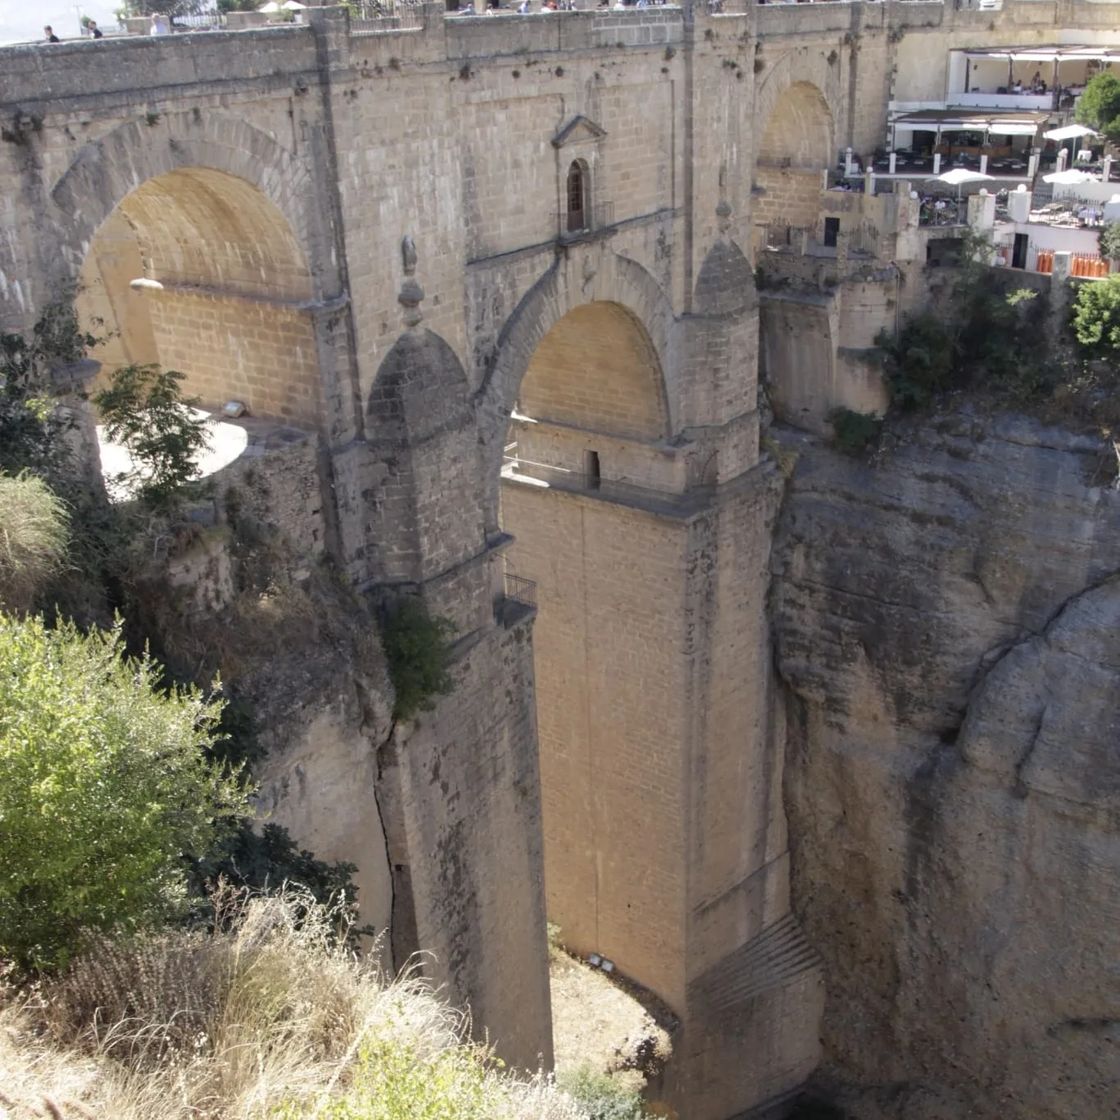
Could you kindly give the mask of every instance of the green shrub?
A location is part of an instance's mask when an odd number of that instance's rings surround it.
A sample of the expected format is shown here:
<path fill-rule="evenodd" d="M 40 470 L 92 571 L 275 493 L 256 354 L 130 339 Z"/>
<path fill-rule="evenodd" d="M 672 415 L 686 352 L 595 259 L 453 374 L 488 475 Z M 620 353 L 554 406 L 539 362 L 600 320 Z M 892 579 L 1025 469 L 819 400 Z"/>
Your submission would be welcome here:
<path fill-rule="evenodd" d="M 492 1095 L 488 1090 L 485 1066 L 478 1051 L 465 1045 L 426 1054 L 417 1046 L 392 1038 L 374 1038 L 363 1045 L 351 1085 L 343 1098 L 331 1102 L 314 1113 L 319 1120 L 493 1120 Z M 292 1117 L 306 1115 L 303 1111 L 283 1114 Z"/>
<path fill-rule="evenodd" d="M 52 374 L 57 366 L 72 363 L 84 358 L 87 348 L 96 344 L 99 339 L 80 328 L 73 306 L 73 292 L 69 291 L 47 306 L 27 337 L 13 333 L 0 333 L 0 470 L 13 475 L 27 468 L 41 475 L 54 477 L 64 472 L 69 464 L 69 449 L 63 436 L 71 423 L 56 410 Z"/>
<path fill-rule="evenodd" d="M 94 395 L 93 401 L 100 413 L 110 439 L 124 445 L 136 466 L 114 480 L 135 489 L 138 497 L 147 504 L 161 509 L 172 505 L 184 486 L 198 476 L 197 458 L 208 445 L 207 421 L 193 415 L 191 410 L 196 402 L 182 398 L 181 385 L 184 375 L 176 370 L 162 370 L 156 365 L 131 365 L 115 370 L 110 387 Z"/>
<path fill-rule="evenodd" d="M 1103 258 L 1113 260 L 1120 259 L 1120 221 L 1114 221 L 1104 224 L 1098 234 L 1099 248 Z"/>
<path fill-rule="evenodd" d="M 1097 282 L 1081 284 L 1074 304 L 1072 323 L 1075 335 L 1081 346 L 1094 355 L 1100 357 L 1120 357 L 1120 275 L 1113 275 Z"/>
<path fill-rule="evenodd" d="M 647 1114 L 641 1099 L 638 1093 L 620 1084 L 607 1075 L 582 1066 L 579 1070 L 559 1075 L 557 1079 L 557 1085 L 575 1099 L 586 1111 L 590 1120 L 642 1120 Z"/>
<path fill-rule="evenodd" d="M 927 405 L 934 395 L 947 389 L 954 383 L 956 360 L 954 340 L 945 325 L 932 314 L 924 313 L 913 317 L 906 322 L 896 339 L 882 332 L 875 341 L 884 351 L 885 370 L 892 403 L 905 412 Z"/>
<path fill-rule="evenodd" d="M 828 418 L 832 425 L 835 446 L 846 454 L 859 455 L 878 440 L 882 427 L 882 419 L 868 414 L 861 413 L 845 408 L 837 408 L 831 412 Z"/>
<path fill-rule="evenodd" d="M 207 851 L 215 841 L 216 822 L 243 811 L 246 797 L 241 785 L 203 757 L 218 710 L 196 692 L 158 690 L 159 670 L 149 659 L 126 660 L 119 631 L 82 634 L 69 623 L 48 631 L 40 619 L 18 620 L 0 615 L 0 843 L 0 951 L 24 967 L 48 968 L 65 962 L 88 930 L 139 929 L 180 911 L 185 897 L 184 853 Z"/>
<path fill-rule="evenodd" d="M 68 537 L 68 516 L 65 506 L 42 480 L 26 473 L 15 477 L 0 474 L 0 608 L 13 612 L 30 609 L 37 591 L 60 569 L 65 556 Z"/>
<path fill-rule="evenodd" d="M 394 720 L 405 721 L 412 719 L 418 712 L 433 710 L 436 696 L 449 693 L 454 685 L 449 670 L 449 640 L 455 629 L 448 619 L 430 617 L 423 603 L 418 598 L 408 597 L 400 601 L 382 628 L 383 645 L 396 697 L 393 713 Z"/>
<path fill-rule="evenodd" d="M 1091 79 L 1087 84 L 1078 101 L 1075 113 L 1077 121 L 1102 132 L 1112 143 L 1120 143 L 1120 80 L 1113 73 L 1102 73 Z"/>

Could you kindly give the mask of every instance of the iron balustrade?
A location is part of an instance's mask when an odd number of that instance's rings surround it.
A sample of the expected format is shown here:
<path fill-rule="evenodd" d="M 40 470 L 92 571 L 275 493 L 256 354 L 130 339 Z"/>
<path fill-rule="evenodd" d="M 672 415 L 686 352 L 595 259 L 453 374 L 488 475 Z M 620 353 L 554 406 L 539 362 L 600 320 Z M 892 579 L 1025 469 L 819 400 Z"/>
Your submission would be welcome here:
<path fill-rule="evenodd" d="M 507 570 L 504 574 L 504 595 L 506 599 L 532 609 L 537 609 L 537 585 L 535 581 L 515 574 Z"/>
<path fill-rule="evenodd" d="M 357 0 L 357 15 L 351 15 L 350 24 L 351 33 L 357 35 L 377 33 L 399 30 L 415 30 L 424 27 L 423 0 Z"/>

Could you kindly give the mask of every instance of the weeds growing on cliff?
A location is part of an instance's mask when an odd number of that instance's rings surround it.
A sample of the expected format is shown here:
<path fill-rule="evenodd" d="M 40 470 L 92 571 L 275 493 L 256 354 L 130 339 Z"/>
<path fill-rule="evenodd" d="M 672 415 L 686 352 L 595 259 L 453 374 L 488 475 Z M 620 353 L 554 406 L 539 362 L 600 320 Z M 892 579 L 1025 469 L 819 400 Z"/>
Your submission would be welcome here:
<path fill-rule="evenodd" d="M 882 418 L 844 408 L 839 408 L 832 411 L 828 418 L 832 426 L 835 446 L 846 454 L 854 456 L 862 455 L 870 447 L 878 441 L 883 425 Z"/>
<path fill-rule="evenodd" d="M 382 640 L 396 697 L 393 712 L 394 721 L 407 721 L 422 711 L 433 710 L 437 696 L 449 693 L 454 685 L 448 666 L 450 659 L 449 641 L 454 631 L 453 625 L 448 619 L 431 617 L 421 600 L 408 596 L 399 602 L 382 627 Z"/>
<path fill-rule="evenodd" d="M 1012 286 L 1007 273 L 987 267 L 991 247 L 986 238 L 971 233 L 965 237 L 961 265 L 945 317 L 926 312 L 909 317 L 895 337 L 884 331 L 877 338 L 893 409 L 904 413 L 924 410 L 946 392 L 966 391 L 970 399 L 997 409 L 1022 410 L 1046 422 L 1088 429 L 1112 437 L 1120 430 L 1120 359 L 1092 349 L 1109 330 L 1099 324 L 1108 320 L 1114 306 L 1099 283 L 1081 286 L 1071 325 L 1084 339 L 1079 350 L 1072 332 L 1063 329 L 1055 339 L 1047 333 L 1047 311 L 1035 290 Z M 1099 313 L 1087 327 L 1085 306 L 1091 302 Z"/>
<path fill-rule="evenodd" d="M 296 897 L 264 897 L 233 902 L 228 931 L 216 934 L 172 932 L 125 941 L 105 941 L 61 978 L 46 982 L 31 995 L 0 991 L 0 1069 L 3 1073 L 0 1103 L 15 1120 L 46 1116 L 70 1120 L 93 1116 L 124 1120 L 264 1120 L 448 1117 L 485 1120 L 589 1120 L 588 1112 L 542 1077 L 522 1082 L 504 1074 L 487 1050 L 467 1044 L 465 1017 L 436 1000 L 414 970 L 389 983 L 371 960 L 359 960 L 333 937 L 336 915 Z"/>
<path fill-rule="evenodd" d="M 29 609 L 39 591 L 64 564 L 69 531 L 69 517 L 64 505 L 43 480 L 26 473 L 13 477 L 0 474 L 0 608 L 13 612 Z"/>

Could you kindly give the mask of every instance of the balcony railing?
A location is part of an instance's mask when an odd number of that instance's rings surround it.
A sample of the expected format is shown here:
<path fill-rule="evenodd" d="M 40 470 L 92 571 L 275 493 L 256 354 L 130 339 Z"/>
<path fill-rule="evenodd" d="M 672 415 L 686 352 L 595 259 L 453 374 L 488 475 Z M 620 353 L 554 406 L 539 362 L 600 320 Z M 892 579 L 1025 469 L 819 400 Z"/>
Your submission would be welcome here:
<path fill-rule="evenodd" d="M 357 15 L 352 15 L 350 21 L 350 32 L 357 35 L 399 30 L 412 30 L 420 28 L 424 25 L 422 0 L 357 0 Z"/>
<path fill-rule="evenodd" d="M 919 213 L 919 225 L 924 227 L 939 226 L 963 226 L 967 224 L 967 202 L 962 200 L 945 199 L 927 199 L 922 201 Z"/>
<path fill-rule="evenodd" d="M 535 582 L 506 570 L 503 575 L 503 595 L 495 604 L 495 618 L 498 623 L 507 628 L 534 613 L 537 608 L 537 586 Z"/>

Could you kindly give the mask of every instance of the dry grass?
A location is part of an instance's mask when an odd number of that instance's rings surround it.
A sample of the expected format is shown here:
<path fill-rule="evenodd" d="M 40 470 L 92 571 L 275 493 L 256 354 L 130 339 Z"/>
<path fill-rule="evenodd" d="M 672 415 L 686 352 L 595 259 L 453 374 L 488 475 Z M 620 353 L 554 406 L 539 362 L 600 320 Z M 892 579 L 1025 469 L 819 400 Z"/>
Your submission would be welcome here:
<path fill-rule="evenodd" d="M 0 474 L 0 607 L 16 613 L 30 608 L 36 594 L 60 568 L 65 558 L 68 535 L 68 518 L 64 504 L 41 479 L 24 473 L 14 477 Z"/>
<path fill-rule="evenodd" d="M 437 1000 L 415 973 L 390 982 L 371 963 L 360 961 L 334 941 L 335 917 L 319 910 L 299 924 L 308 902 L 271 897 L 246 902 L 231 932 L 213 935 L 170 932 L 127 943 L 102 943 L 61 978 L 44 984 L 32 997 L 10 998 L 0 1013 L 0 1117 L 9 1120 L 97 1118 L 103 1120 L 247 1120 L 362 1115 L 413 1116 L 408 1079 L 398 1075 L 420 1063 L 442 1070 L 441 1094 L 467 1093 L 485 1120 L 586 1120 L 586 1113 L 543 1077 L 520 1081 L 501 1073 L 487 1052 L 465 1043 L 464 1017 Z M 370 1094 L 376 1084 L 374 1113 L 347 1111 Z M 430 1097 L 431 1081 L 420 1086 Z M 448 1118 L 466 1114 L 451 1108 Z"/>

